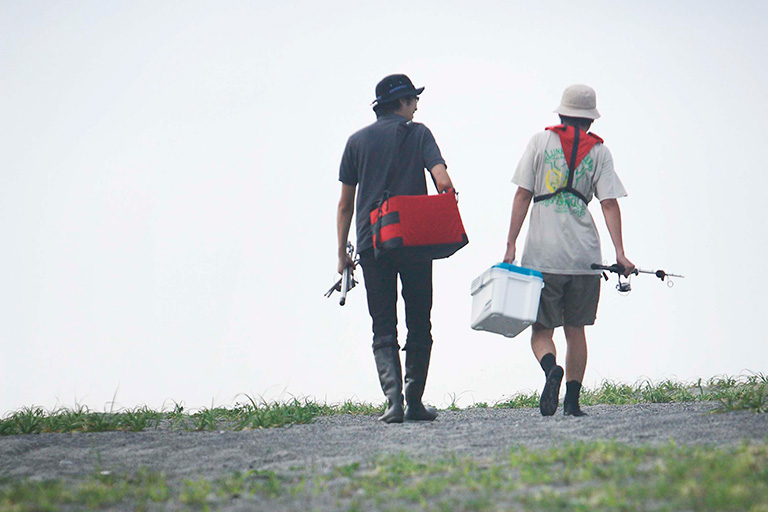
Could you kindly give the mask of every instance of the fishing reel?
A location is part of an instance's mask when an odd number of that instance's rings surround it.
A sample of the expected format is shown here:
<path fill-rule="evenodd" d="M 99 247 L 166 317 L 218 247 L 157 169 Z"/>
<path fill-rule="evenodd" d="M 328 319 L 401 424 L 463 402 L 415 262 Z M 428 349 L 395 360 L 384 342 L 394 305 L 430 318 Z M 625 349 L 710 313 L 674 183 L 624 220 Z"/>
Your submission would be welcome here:
<path fill-rule="evenodd" d="M 674 282 L 670 277 L 683 278 L 685 276 L 665 272 L 664 270 L 645 270 L 637 268 L 624 280 L 622 280 L 625 271 L 624 267 L 617 263 L 609 266 L 597 264 L 593 264 L 589 267 L 594 270 L 603 270 L 603 277 L 607 282 L 608 276 L 605 271 L 618 274 L 618 283 L 615 287 L 620 294 L 625 295 L 631 292 L 631 275 L 647 274 L 656 275 L 662 282 L 666 281 L 667 286 L 670 288 L 674 286 Z"/>
<path fill-rule="evenodd" d="M 328 299 L 332 295 L 334 291 L 339 291 L 341 295 L 339 303 L 341 306 L 345 306 L 348 291 L 354 288 L 359 283 L 354 277 L 354 269 L 359 262 L 359 255 L 357 258 L 353 258 L 355 251 L 355 249 L 351 242 L 347 242 L 347 254 L 352 260 L 352 264 L 344 268 L 342 272 L 342 277 L 324 294 Z"/>
<path fill-rule="evenodd" d="M 617 291 L 622 294 L 627 294 L 632 291 L 631 290 L 631 285 L 629 281 L 630 280 L 624 281 L 621 280 L 621 276 L 620 275 L 618 279 L 618 283 L 616 286 Z M 607 280 L 607 276 L 604 276 L 606 280 Z"/>

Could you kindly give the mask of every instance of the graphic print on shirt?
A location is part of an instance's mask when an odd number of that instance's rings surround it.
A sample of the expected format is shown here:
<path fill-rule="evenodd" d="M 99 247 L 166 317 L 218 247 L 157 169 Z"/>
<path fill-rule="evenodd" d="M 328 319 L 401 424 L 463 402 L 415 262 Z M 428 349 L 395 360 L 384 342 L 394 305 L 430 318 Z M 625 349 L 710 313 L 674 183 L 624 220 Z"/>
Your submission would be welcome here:
<path fill-rule="evenodd" d="M 545 151 L 545 185 L 548 193 L 552 193 L 567 184 L 568 168 L 564 153 L 560 147 L 549 151 Z M 586 214 L 587 205 L 579 198 L 569 192 L 563 192 L 540 202 L 547 207 L 554 206 L 556 213 L 569 213 L 581 218 Z M 573 187 L 580 191 L 583 189 L 578 186 L 581 179 L 592 174 L 594 167 L 594 162 L 591 156 L 587 154 L 577 168 L 573 181 Z"/>

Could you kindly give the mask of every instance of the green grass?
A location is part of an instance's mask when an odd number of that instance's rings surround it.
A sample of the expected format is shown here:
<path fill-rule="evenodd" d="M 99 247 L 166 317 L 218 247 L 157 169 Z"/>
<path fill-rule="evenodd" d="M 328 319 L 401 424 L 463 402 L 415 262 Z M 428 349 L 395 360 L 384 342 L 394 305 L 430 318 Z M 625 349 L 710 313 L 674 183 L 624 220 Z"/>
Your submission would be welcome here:
<path fill-rule="evenodd" d="M 592 511 L 768 511 L 768 442 L 723 448 L 700 446 L 628 446 L 611 442 L 579 442 L 541 451 L 517 447 L 495 460 L 449 455 L 435 459 L 421 459 L 401 453 L 383 456 L 372 461 L 337 467 L 328 471 L 294 470 L 281 474 L 269 471 L 238 472 L 217 480 L 186 480 L 173 485 L 165 475 L 140 471 L 130 475 L 95 474 L 86 479 L 73 481 L 0 481 L 0 510 L 17 512 L 57 510 L 61 508 L 99 510 L 113 508 L 137 510 L 175 509 L 212 510 L 237 502 L 241 508 L 264 509 L 307 509 L 407 511 L 485 511 L 508 510 L 545 511 L 555 510 Z"/>
<path fill-rule="evenodd" d="M 610 381 L 605 381 L 596 389 L 583 388 L 581 395 L 581 403 L 588 406 L 601 404 L 622 405 L 649 403 L 718 402 L 717 411 L 750 410 L 756 413 L 768 412 L 768 377 L 760 372 L 734 377 L 715 377 L 705 381 L 701 379 L 692 383 L 686 383 L 668 380 L 655 383 L 649 380 L 642 380 L 632 385 Z M 521 393 L 497 402 L 494 407 L 505 408 L 538 407 L 539 395 L 536 391 L 531 393 Z"/>
<path fill-rule="evenodd" d="M 344 414 L 383 414 L 384 404 L 378 406 L 349 402 L 333 405 L 321 404 L 309 399 L 280 402 L 258 402 L 248 397 L 248 403 L 239 403 L 232 407 L 214 407 L 188 412 L 178 403 L 172 411 L 158 412 L 145 407 L 113 412 L 96 412 L 82 406 L 75 409 L 62 408 L 46 411 L 40 407 L 26 407 L 6 415 L 0 422 L 0 435 L 38 434 L 43 433 L 126 431 L 141 431 L 147 429 L 166 428 L 190 431 L 237 430 L 267 428 L 310 423 L 317 417 Z"/>
<path fill-rule="evenodd" d="M 149 428 L 156 428 L 165 415 L 143 407 L 117 412 L 97 412 L 91 411 L 86 407 L 79 407 L 75 409 L 62 408 L 47 412 L 39 407 L 27 407 L 6 416 L 0 423 L 0 435 L 35 434 L 46 432 L 99 432 L 115 430 L 140 431 Z"/>
<path fill-rule="evenodd" d="M 157 412 L 145 407 L 109 412 L 94 412 L 85 407 L 60 408 L 48 412 L 39 407 L 27 407 L 8 414 L 0 422 L 0 435 L 10 435 L 75 432 L 140 431 L 148 429 L 165 428 L 193 431 L 258 429 L 310 423 L 317 417 L 345 414 L 372 415 L 382 414 L 385 404 L 373 405 L 348 401 L 340 404 L 323 404 L 310 399 L 294 399 L 281 402 L 257 401 L 246 395 L 247 401 L 230 407 L 214 407 L 188 412 L 179 403 L 170 411 Z M 631 385 L 607 381 L 595 389 L 584 388 L 581 401 L 583 405 L 700 402 L 717 402 L 717 411 L 749 410 L 758 413 L 768 412 L 768 378 L 760 372 L 736 377 L 717 377 L 704 381 L 700 379 L 692 384 L 667 380 L 655 383 L 647 379 Z M 503 408 L 538 407 L 539 394 L 533 393 L 520 393 L 492 404 L 480 403 L 469 407 L 480 408 L 488 407 Z M 454 393 L 446 410 L 459 410 L 458 399 Z"/>
<path fill-rule="evenodd" d="M 86 480 L 67 482 L 59 480 L 35 481 L 28 480 L 18 481 L 0 481 L 0 510 L 11 512 L 42 511 L 57 511 L 63 506 L 82 506 L 92 510 L 97 510 L 124 503 L 133 503 L 135 510 L 147 510 L 149 503 L 162 503 L 181 498 L 181 492 L 170 489 L 166 477 L 162 474 L 152 473 L 142 469 L 131 475 L 116 476 L 106 472 L 96 472 Z"/>

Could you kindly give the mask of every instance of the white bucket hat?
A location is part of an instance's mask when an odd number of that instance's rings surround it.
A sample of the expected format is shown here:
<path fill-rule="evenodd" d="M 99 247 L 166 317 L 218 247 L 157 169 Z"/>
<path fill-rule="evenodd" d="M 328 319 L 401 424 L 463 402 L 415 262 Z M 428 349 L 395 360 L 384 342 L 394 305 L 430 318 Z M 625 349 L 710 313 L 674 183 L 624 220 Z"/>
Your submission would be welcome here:
<path fill-rule="evenodd" d="M 600 114 L 596 108 L 596 94 L 593 88 L 586 85 L 578 84 L 569 86 L 565 89 L 562 96 L 561 103 L 554 112 L 564 116 L 573 117 L 585 118 L 594 120 L 599 118 Z"/>

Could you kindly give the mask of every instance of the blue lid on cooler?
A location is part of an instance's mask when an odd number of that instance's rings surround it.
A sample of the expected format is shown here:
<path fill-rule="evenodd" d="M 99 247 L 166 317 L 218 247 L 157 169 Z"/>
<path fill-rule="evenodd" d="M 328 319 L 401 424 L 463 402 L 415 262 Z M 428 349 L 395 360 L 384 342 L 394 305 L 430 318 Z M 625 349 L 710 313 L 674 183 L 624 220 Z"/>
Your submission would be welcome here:
<path fill-rule="evenodd" d="M 540 279 L 543 279 L 542 273 L 536 270 L 523 267 L 521 267 L 506 263 L 499 263 L 491 267 L 493 268 L 500 268 L 509 271 L 524 275 L 536 277 Z"/>

